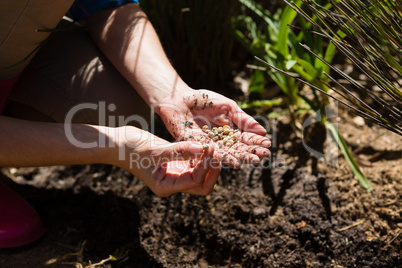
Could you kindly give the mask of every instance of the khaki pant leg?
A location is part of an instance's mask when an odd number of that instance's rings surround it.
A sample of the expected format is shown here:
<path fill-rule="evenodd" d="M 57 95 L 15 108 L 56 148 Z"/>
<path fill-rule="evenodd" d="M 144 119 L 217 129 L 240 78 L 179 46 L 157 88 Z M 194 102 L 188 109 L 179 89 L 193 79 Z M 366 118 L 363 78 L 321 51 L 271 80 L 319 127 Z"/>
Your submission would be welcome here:
<path fill-rule="evenodd" d="M 0 0 L 0 80 L 7 80 L 18 76 L 29 62 L 38 46 L 49 36 L 49 32 L 40 31 L 54 29 L 71 6 L 74 0 Z"/>
<path fill-rule="evenodd" d="M 73 115 L 72 122 L 114 126 L 129 124 L 144 128 L 149 127 L 134 121 L 150 122 L 150 109 L 134 89 L 120 74 L 115 68 L 97 48 L 86 31 L 82 30 L 65 30 L 54 34 L 41 48 L 23 73 L 10 95 L 10 102 L 24 105 L 57 122 L 65 122 L 67 116 Z M 8 108 L 8 115 L 13 116 L 13 111 Z M 24 118 L 19 113 L 18 118 Z M 133 121 L 128 121 L 130 117 Z"/>

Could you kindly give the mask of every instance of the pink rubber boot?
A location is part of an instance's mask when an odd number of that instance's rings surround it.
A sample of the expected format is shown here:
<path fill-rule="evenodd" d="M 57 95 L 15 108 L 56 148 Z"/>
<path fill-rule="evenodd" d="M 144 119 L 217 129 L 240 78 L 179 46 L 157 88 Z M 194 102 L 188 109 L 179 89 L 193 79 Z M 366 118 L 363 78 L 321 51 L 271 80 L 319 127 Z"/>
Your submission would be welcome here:
<path fill-rule="evenodd" d="M 24 200 L 0 181 L 0 248 L 7 248 L 16 247 L 28 244 L 35 241 L 41 237 L 44 232 L 40 218 L 33 208 Z"/>

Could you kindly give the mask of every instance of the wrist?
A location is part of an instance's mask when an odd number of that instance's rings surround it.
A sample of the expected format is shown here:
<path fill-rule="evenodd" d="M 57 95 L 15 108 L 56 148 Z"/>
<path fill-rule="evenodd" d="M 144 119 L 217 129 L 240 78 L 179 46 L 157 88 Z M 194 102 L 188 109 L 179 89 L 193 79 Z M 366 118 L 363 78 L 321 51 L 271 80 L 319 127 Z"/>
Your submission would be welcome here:
<path fill-rule="evenodd" d="M 109 150 L 104 150 L 107 154 L 106 158 L 108 162 L 106 163 L 128 169 L 127 164 L 131 158 L 133 154 L 137 154 L 139 149 L 143 144 L 151 139 L 153 135 L 148 132 L 132 126 L 121 126 L 123 127 L 113 128 L 114 130 L 109 133 L 109 137 L 111 146 L 109 146 Z"/>
<path fill-rule="evenodd" d="M 185 96 L 190 96 L 195 93 L 193 92 L 196 91 L 183 82 L 182 84 L 175 85 L 172 90 L 166 91 L 167 93 L 159 95 L 159 96 L 154 98 L 152 103 L 150 105 L 153 111 L 159 115 L 160 115 L 161 107 L 174 105 L 172 106 L 177 107 L 179 107 L 184 101 Z"/>
<path fill-rule="evenodd" d="M 107 127 L 103 126 L 96 126 L 92 125 L 88 127 L 89 126 L 83 125 L 75 125 L 73 132 L 77 131 L 77 134 L 73 141 L 70 140 L 70 143 L 73 143 L 76 147 L 88 148 L 88 152 L 90 152 L 89 160 L 84 162 L 88 162 L 89 164 L 98 163 L 115 165 L 115 159 L 118 155 L 118 128 Z M 80 144 L 74 144 L 78 140 Z"/>

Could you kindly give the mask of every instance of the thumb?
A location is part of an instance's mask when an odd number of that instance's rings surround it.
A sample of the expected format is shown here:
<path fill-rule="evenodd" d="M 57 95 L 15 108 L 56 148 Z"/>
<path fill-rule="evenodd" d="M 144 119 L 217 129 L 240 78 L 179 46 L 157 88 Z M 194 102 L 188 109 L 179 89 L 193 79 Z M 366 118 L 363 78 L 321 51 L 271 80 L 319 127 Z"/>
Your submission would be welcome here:
<path fill-rule="evenodd" d="M 254 118 L 250 116 L 238 107 L 235 108 L 231 115 L 231 119 L 233 120 L 234 124 L 238 126 L 242 131 L 254 133 L 258 135 L 265 136 L 267 132 L 265 128 L 258 123 Z"/>
<path fill-rule="evenodd" d="M 180 142 L 172 143 L 165 147 L 159 152 L 158 157 L 165 161 L 186 160 L 194 159 L 200 157 L 203 153 L 203 146 L 202 144 L 198 142 L 188 141 L 184 141 Z"/>

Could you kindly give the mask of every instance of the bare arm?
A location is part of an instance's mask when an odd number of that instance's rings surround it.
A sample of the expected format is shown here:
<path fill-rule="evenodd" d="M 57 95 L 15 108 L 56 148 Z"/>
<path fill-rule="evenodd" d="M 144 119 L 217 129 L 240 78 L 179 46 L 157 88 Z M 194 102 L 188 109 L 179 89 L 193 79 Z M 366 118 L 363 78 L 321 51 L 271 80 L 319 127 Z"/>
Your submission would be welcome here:
<path fill-rule="evenodd" d="M 47 123 L 27 121 L 0 116 L 0 166 L 43 166 L 56 165 L 77 164 L 106 163 L 108 152 L 111 148 L 101 148 L 97 145 L 92 148 L 80 148 L 71 143 L 65 133 L 64 125 L 60 123 Z M 71 125 L 71 132 L 74 136 L 70 137 L 80 142 L 88 144 L 99 140 L 99 136 L 109 139 L 110 138 L 106 135 L 107 127 L 98 127 L 86 125 Z"/>
<path fill-rule="evenodd" d="M 127 4 L 117 8 L 104 11 L 88 17 L 87 21 L 90 33 L 92 37 L 98 46 L 120 72 L 140 94 L 150 107 L 163 103 L 167 99 L 173 98 L 178 93 L 191 90 L 178 75 L 170 63 L 162 47 L 158 37 L 153 27 L 144 13 L 138 5 L 134 4 Z"/>
<path fill-rule="evenodd" d="M 186 192 L 194 194 L 206 195 L 210 193 L 220 174 L 220 163 L 218 159 L 213 159 L 214 148 L 205 151 L 200 143 L 188 142 L 170 143 L 147 132 L 131 126 L 117 128 L 113 128 L 74 124 L 70 125 L 58 123 L 47 123 L 27 121 L 0 116 L 0 166 L 41 166 L 103 163 L 115 165 L 128 170 L 150 187 L 152 191 L 161 196 L 167 196 L 176 192 Z M 197 165 L 193 167 L 189 165 L 189 159 L 197 159 Z"/>

